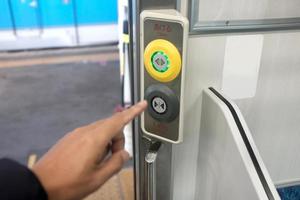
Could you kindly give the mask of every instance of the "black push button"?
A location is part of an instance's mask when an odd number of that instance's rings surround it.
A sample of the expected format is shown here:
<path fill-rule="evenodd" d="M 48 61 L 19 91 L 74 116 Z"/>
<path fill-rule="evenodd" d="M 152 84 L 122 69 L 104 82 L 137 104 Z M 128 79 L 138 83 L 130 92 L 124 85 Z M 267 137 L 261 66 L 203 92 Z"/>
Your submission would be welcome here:
<path fill-rule="evenodd" d="M 179 113 L 179 101 L 177 97 L 173 91 L 171 89 L 164 85 L 160 84 L 156 84 L 148 87 L 145 92 L 145 98 L 148 102 L 148 111 L 150 115 L 150 116 L 159 121 L 164 122 L 170 122 L 174 120 L 175 120 Z"/>

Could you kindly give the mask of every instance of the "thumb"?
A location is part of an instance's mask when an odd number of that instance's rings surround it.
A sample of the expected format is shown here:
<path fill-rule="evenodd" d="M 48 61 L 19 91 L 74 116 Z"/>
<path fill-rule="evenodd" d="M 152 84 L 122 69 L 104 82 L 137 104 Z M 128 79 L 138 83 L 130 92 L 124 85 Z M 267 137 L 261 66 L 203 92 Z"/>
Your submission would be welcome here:
<path fill-rule="evenodd" d="M 127 151 L 123 150 L 117 152 L 112 154 L 110 158 L 106 161 L 97 173 L 97 178 L 99 186 L 103 184 L 104 183 L 115 174 L 122 169 L 123 165 L 129 160 L 129 155 Z"/>

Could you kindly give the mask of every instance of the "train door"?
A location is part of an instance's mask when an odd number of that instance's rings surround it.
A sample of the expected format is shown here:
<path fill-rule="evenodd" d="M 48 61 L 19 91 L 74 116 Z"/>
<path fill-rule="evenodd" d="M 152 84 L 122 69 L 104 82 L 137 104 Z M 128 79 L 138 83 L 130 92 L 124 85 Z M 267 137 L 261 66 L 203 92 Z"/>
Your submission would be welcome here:
<path fill-rule="evenodd" d="M 5 11 L 0 14 L 1 20 L 0 24 L 1 28 L 0 34 L 1 38 L 0 41 L 1 45 L 0 50 L 10 50 L 33 49 L 40 48 L 63 47 L 73 46 L 77 45 L 79 41 L 76 26 L 76 11 L 74 8 L 74 1 L 70 0 L 54 0 L 50 1 L 40 0 L 8 0 L 4 1 L 1 1 L 1 8 Z"/>
<path fill-rule="evenodd" d="M 0 23 L 0 31 L 1 29 L 0 36 L 2 38 L 13 39 L 14 37 L 14 24 L 12 18 L 12 16 L 10 10 L 10 6 L 8 1 L 2 1 L 0 2 L 0 6 L 2 10 L 2 11 L 0 15 L 0 21 L 3 23 Z"/>
<path fill-rule="evenodd" d="M 39 2 L 38 0 L 23 0 L 19 1 L 8 1 L 9 5 L 11 8 L 14 24 L 16 32 L 16 36 L 19 37 L 38 36 L 42 34 L 42 25 L 41 12 Z"/>
<path fill-rule="evenodd" d="M 67 47 L 74 46 L 78 45 L 79 41 L 78 37 L 76 11 L 76 0 L 59 0 L 43 1 L 41 0 L 41 8 L 43 28 L 43 34 L 39 41 L 37 41 L 41 46 L 46 48 L 57 47 Z"/>

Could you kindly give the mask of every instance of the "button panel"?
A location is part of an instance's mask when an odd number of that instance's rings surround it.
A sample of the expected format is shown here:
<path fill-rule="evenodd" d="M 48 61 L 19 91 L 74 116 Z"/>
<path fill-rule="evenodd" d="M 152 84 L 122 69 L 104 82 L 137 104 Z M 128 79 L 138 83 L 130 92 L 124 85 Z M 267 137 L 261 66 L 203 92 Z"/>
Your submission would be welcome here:
<path fill-rule="evenodd" d="M 179 144 L 183 139 L 183 95 L 185 67 L 185 59 L 186 45 L 188 33 L 188 22 L 186 18 L 180 15 L 176 10 L 172 11 L 168 10 L 160 10 L 156 11 L 145 10 L 141 14 L 140 53 L 141 57 L 140 62 L 141 77 L 140 81 L 141 85 L 141 99 L 146 99 L 148 103 L 148 108 L 141 114 L 141 129 L 145 135 L 164 141 Z"/>

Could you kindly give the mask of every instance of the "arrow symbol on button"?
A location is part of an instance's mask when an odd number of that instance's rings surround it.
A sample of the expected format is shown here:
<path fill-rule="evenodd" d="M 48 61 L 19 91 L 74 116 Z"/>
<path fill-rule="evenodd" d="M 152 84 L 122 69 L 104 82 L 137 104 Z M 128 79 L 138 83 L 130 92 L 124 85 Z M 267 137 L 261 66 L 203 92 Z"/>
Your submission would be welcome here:
<path fill-rule="evenodd" d="M 161 66 L 165 64 L 165 62 L 162 58 L 158 58 L 157 60 L 156 58 L 156 63 Z"/>

